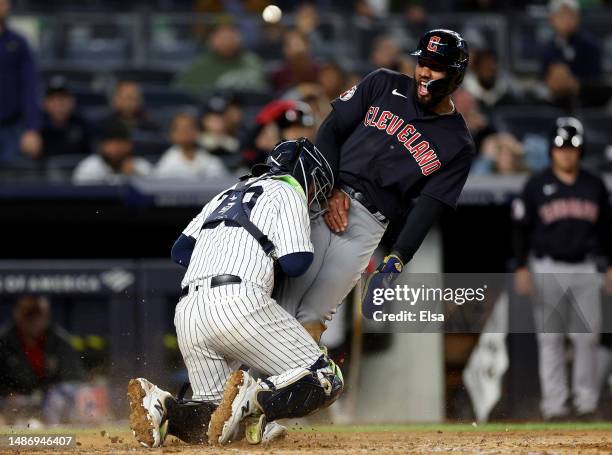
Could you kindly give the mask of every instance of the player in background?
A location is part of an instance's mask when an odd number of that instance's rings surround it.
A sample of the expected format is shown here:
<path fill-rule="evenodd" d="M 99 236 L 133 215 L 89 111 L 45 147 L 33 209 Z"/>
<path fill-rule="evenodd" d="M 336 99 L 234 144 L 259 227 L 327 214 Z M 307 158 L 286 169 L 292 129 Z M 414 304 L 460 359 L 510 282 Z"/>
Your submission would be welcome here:
<path fill-rule="evenodd" d="M 343 381 L 339 369 L 331 362 L 296 319 L 280 307 L 271 296 L 274 283 L 274 269 L 277 264 L 288 276 L 297 276 L 308 268 L 313 258 L 310 230 L 309 209 L 325 202 L 333 186 L 333 174 L 325 159 L 309 140 L 281 142 L 271 154 L 282 165 L 262 166 L 253 169 L 254 175 L 213 198 L 185 229 L 171 251 L 173 260 L 188 267 L 182 282 L 183 293 L 175 311 L 175 323 L 179 345 L 188 373 L 193 393 L 191 403 L 180 402 L 142 377 L 129 382 L 130 425 L 138 441 L 149 447 L 159 447 L 168 432 L 187 442 L 225 443 L 246 436 L 250 443 L 261 443 L 271 422 L 278 418 L 300 417 L 332 404 L 342 391 Z M 266 379 L 256 381 L 240 368 L 243 364 L 264 374 Z M 246 429 L 240 432 L 241 423 L 246 419 Z"/>
<path fill-rule="evenodd" d="M 602 281 L 595 262 L 596 257 L 606 256 L 609 265 L 612 258 L 609 196 L 603 180 L 580 167 L 580 159 L 584 149 L 583 125 L 576 118 L 562 117 L 557 119 L 550 143 L 551 166 L 528 179 L 521 196 L 513 202 L 513 217 L 515 221 L 514 249 L 518 266 L 515 276 L 516 291 L 520 294 L 534 296 L 534 313 L 539 351 L 539 373 L 542 393 L 541 412 L 546 420 L 562 420 L 571 416 L 567 404 L 570 394 L 566 374 L 565 339 L 568 335 L 574 346 L 574 363 L 572 375 L 573 404 L 578 418 L 590 419 L 596 411 L 599 395 L 599 379 L 597 373 L 597 355 L 601 326 L 601 309 L 600 292 Z M 606 292 L 612 291 L 612 268 L 608 266 L 605 281 Z"/>
<path fill-rule="evenodd" d="M 311 225 L 315 256 L 312 265 L 303 276 L 286 279 L 276 296 L 279 303 L 299 320 L 318 342 L 325 327 L 325 323 L 359 279 L 390 222 L 402 224 L 402 229 L 390 253 L 378 267 L 377 272 L 400 273 L 403 267 L 414 255 L 431 227 L 447 207 L 454 208 L 466 180 L 476 150 L 464 120 L 455 108 L 450 95 L 461 83 L 468 65 L 468 45 L 458 33 L 441 29 L 428 31 L 421 39 L 416 51 L 411 54 L 418 59 L 413 77 L 385 69 L 380 69 L 369 74 L 358 84 L 332 102 L 332 111 L 323 122 L 317 134 L 316 144 L 333 168 L 336 185 L 325 215 L 314 219 Z"/>

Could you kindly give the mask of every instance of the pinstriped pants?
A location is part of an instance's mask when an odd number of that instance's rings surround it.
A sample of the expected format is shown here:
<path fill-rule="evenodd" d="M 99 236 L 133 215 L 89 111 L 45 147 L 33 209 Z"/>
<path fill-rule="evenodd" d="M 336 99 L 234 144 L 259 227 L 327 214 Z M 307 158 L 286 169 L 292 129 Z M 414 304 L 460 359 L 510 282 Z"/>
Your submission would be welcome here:
<path fill-rule="evenodd" d="M 269 295 L 255 287 L 243 283 L 223 286 L 213 289 L 208 288 L 209 281 L 205 280 L 198 291 L 193 290 L 180 300 L 176 308 L 174 321 L 180 350 L 187 368 L 193 392 L 193 399 L 218 403 L 222 397 L 225 383 L 230 374 L 244 364 L 269 376 L 278 376 L 293 370 L 303 370 L 313 365 L 321 355 L 318 346 L 297 320 L 278 305 Z"/>

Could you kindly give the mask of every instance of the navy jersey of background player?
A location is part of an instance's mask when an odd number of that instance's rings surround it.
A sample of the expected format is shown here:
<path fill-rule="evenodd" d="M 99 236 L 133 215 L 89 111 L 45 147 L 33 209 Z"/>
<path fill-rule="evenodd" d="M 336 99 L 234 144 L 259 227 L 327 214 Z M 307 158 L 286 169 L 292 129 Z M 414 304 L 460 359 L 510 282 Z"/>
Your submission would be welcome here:
<path fill-rule="evenodd" d="M 529 234 L 528 247 L 536 257 L 550 257 L 556 260 L 567 262 L 583 262 L 588 256 L 605 255 L 608 248 L 607 241 L 611 232 L 606 232 L 609 225 L 609 213 L 608 192 L 602 180 L 593 174 L 581 169 L 575 182 L 569 185 L 558 179 L 550 168 L 531 177 L 527 183 L 520 198 L 513 202 L 513 217 Z M 526 258 L 519 258 L 519 262 L 525 262 Z"/>
<path fill-rule="evenodd" d="M 366 76 L 360 83 L 331 102 L 342 131 L 350 131 L 341 147 L 338 174 L 340 182 L 362 190 L 366 195 L 387 218 L 393 220 L 403 213 L 410 200 L 423 193 L 454 208 L 466 180 L 475 150 L 472 139 L 462 116 L 456 112 L 440 115 L 426 110 L 418 103 L 414 94 L 414 81 L 411 77 L 385 69 L 379 69 Z"/>

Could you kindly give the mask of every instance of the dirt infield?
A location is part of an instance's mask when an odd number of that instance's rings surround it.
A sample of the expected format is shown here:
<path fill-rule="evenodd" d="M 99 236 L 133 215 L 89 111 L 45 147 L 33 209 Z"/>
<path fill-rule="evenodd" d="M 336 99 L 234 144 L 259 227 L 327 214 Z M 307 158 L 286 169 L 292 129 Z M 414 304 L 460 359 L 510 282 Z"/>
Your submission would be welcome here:
<path fill-rule="evenodd" d="M 437 453 L 470 454 L 612 454 L 612 427 L 608 424 L 604 425 L 574 426 L 569 424 L 551 427 L 541 426 L 488 426 L 483 429 L 466 426 L 441 425 L 437 426 L 345 427 L 299 428 L 292 429 L 285 440 L 266 446 L 250 446 L 245 443 L 237 443 L 221 448 L 202 446 L 190 446 L 172 438 L 166 441 L 166 445 L 160 449 L 148 449 L 138 446 L 128 431 L 122 429 L 112 430 L 80 430 L 76 432 L 77 445 L 67 449 L 38 449 L 36 453 L 45 454 L 74 453 L 89 454 L 145 454 L 178 453 L 189 455 L 194 454 L 223 454 L 233 455 L 270 453 L 279 455 L 324 453 L 331 455 L 346 455 L 370 453 L 397 454 L 428 454 Z M 29 449 L 8 448 L 4 445 L 0 453 L 17 454 L 33 453 Z M 0 433 L 25 435 L 27 431 L 4 429 Z"/>

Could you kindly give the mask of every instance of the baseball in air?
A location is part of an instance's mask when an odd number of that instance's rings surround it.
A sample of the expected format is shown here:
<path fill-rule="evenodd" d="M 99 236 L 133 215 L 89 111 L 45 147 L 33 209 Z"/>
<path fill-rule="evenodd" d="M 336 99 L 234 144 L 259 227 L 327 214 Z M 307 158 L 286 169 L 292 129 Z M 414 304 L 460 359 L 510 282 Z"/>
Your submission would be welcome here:
<path fill-rule="evenodd" d="M 282 17 L 282 10 L 277 6 L 272 4 L 265 7 L 262 13 L 262 17 L 265 22 L 272 23 L 276 23 L 280 21 Z"/>

